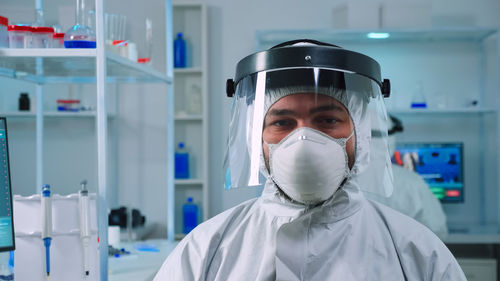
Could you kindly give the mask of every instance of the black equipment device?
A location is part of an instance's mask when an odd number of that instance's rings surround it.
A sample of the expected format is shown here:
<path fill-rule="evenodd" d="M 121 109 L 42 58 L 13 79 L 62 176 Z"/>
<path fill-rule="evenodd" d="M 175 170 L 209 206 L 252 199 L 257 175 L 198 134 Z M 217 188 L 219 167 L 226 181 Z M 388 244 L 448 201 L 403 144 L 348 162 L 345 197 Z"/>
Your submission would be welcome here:
<path fill-rule="evenodd" d="M 128 217 L 129 213 L 126 207 L 121 207 L 117 209 L 112 209 L 108 217 L 108 224 L 111 226 L 120 226 L 120 228 L 126 228 L 127 226 Z M 139 210 L 135 209 L 132 209 L 131 215 L 132 217 L 131 221 L 132 225 L 132 229 L 137 227 L 142 226 L 145 224 L 145 216 L 142 215 Z"/>

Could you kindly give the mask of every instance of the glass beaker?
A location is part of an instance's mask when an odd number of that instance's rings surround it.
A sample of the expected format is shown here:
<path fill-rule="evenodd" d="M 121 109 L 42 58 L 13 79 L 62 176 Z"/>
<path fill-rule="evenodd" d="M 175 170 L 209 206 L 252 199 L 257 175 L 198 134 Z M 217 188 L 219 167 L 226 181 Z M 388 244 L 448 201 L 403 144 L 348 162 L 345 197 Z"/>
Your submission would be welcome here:
<path fill-rule="evenodd" d="M 411 104 L 411 108 L 427 108 L 427 104 L 426 99 L 424 93 L 423 87 L 423 83 L 422 81 L 418 81 L 415 89 L 412 96 Z"/>
<path fill-rule="evenodd" d="M 66 48 L 96 48 L 96 37 L 93 29 L 86 25 L 85 26 L 87 13 L 86 13 L 85 7 L 86 9 L 85 0 L 76 0 L 76 21 L 75 25 L 70 28 L 65 34 L 64 39 L 64 44 Z"/>

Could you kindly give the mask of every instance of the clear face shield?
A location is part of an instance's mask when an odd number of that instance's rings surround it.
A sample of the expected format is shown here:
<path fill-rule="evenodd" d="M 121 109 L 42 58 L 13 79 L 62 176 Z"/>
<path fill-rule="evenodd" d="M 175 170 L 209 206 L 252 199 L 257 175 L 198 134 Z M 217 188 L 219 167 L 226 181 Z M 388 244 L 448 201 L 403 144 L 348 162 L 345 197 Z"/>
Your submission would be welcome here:
<path fill-rule="evenodd" d="M 294 166 L 298 171 L 308 171 L 302 176 L 285 177 L 286 181 L 306 181 L 312 185 L 321 178 L 331 178 L 331 175 L 340 175 L 342 183 L 352 180 L 367 167 L 370 161 L 378 167 L 377 183 L 358 187 L 362 189 L 388 196 L 392 190 L 392 173 L 386 134 L 385 143 L 371 143 L 371 130 L 386 132 L 387 115 L 383 101 L 380 84 L 375 80 L 348 69 L 311 65 L 310 60 L 321 56 L 309 48 L 291 47 L 283 47 L 290 49 L 299 49 L 298 58 L 305 58 L 306 65 L 286 67 L 278 67 L 243 73 L 237 81 L 234 93 L 227 148 L 224 164 L 225 189 L 263 185 L 268 179 L 276 182 L 278 171 L 272 169 L 278 162 L 280 167 Z M 290 146 L 295 142 L 293 138 L 303 139 L 308 138 L 314 145 L 306 152 L 295 152 L 308 154 L 307 161 L 299 161 L 295 158 L 289 158 L 290 150 L 283 154 L 278 153 L 276 147 Z M 343 50 L 339 48 L 316 46 L 325 52 L 330 49 Z M 327 152 L 332 154 L 327 161 L 321 160 Z M 313 54 L 308 59 L 306 54 Z M 290 53 L 284 57 L 290 58 Z M 331 147 L 326 150 L 321 147 Z"/>

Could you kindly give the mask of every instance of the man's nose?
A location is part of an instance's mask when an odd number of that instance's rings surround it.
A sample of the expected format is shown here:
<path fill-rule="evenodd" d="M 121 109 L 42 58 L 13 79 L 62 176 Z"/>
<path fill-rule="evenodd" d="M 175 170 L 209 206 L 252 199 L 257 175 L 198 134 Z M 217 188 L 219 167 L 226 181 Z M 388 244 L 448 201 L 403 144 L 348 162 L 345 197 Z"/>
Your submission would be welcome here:
<path fill-rule="evenodd" d="M 297 120 L 297 125 L 296 129 L 304 127 L 307 127 L 315 129 L 313 126 L 312 122 L 309 120 L 299 119 L 301 120 Z"/>

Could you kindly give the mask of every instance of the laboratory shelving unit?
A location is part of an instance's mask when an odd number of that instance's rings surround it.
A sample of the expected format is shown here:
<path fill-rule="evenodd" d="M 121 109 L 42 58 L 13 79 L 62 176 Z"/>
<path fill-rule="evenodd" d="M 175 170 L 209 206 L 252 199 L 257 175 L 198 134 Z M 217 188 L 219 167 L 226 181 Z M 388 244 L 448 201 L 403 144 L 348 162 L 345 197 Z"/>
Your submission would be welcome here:
<path fill-rule="evenodd" d="M 166 73 L 159 72 L 148 66 L 136 63 L 112 53 L 107 52 L 105 47 L 104 20 L 104 0 L 95 0 L 96 29 L 97 49 L 0 49 L 0 76 L 30 82 L 36 84 L 36 101 L 43 101 L 43 85 L 62 83 L 73 83 L 94 84 L 96 88 L 96 97 L 97 103 L 95 112 L 81 113 L 76 114 L 64 113 L 44 112 L 43 102 L 37 102 L 35 113 L 20 113 L 6 112 L 6 116 L 19 117 L 36 117 L 36 160 L 37 188 L 41 188 L 43 181 L 43 145 L 44 117 L 62 117 L 75 116 L 95 118 L 97 142 L 97 162 L 98 226 L 98 234 L 100 241 L 100 280 L 108 280 L 108 257 L 107 228 L 108 224 L 107 203 L 108 174 L 107 167 L 107 141 L 108 135 L 107 120 L 108 116 L 106 83 L 163 83 L 167 85 L 167 98 L 166 111 L 167 129 L 166 156 L 167 162 L 166 181 L 168 212 L 167 231 L 169 240 L 174 241 L 174 177 L 173 173 L 174 137 L 174 104 L 173 87 L 172 4 L 171 0 L 165 0 L 166 50 Z M 34 9 L 43 9 L 42 0 L 36 0 Z"/>
<path fill-rule="evenodd" d="M 182 206 L 186 201 L 187 197 L 192 197 L 199 208 L 199 221 L 208 219 L 209 202 L 208 197 L 208 119 L 207 46 L 207 15 L 205 3 L 179 3 L 173 2 L 173 36 L 182 31 L 187 47 L 187 68 L 174 68 L 175 118 L 175 143 L 184 142 L 189 153 L 189 158 L 190 179 L 175 179 L 175 211 L 176 217 L 175 228 L 176 238 L 181 239 L 184 235 L 182 231 Z"/>
<path fill-rule="evenodd" d="M 484 27 L 446 27 L 429 29 L 363 30 L 264 30 L 256 32 L 256 49 L 260 51 L 285 41 L 300 38 L 309 38 L 330 43 L 371 56 L 381 64 L 383 78 L 390 78 L 393 89 L 391 97 L 387 101 L 388 112 L 402 119 L 406 130 L 396 138 L 401 142 L 464 142 L 465 175 L 465 202 L 457 204 L 443 204 L 448 220 L 451 233 L 449 239 L 450 243 L 469 242 L 471 236 L 476 241 L 496 243 L 500 240 L 500 200 L 499 175 L 500 120 L 497 96 L 500 90 L 499 78 L 489 74 L 500 65 L 500 50 L 497 29 Z M 427 99 L 428 109 L 410 109 L 411 98 L 417 81 L 426 81 L 426 86 L 423 91 Z M 367 35 L 374 31 L 386 39 L 372 39 Z"/>

